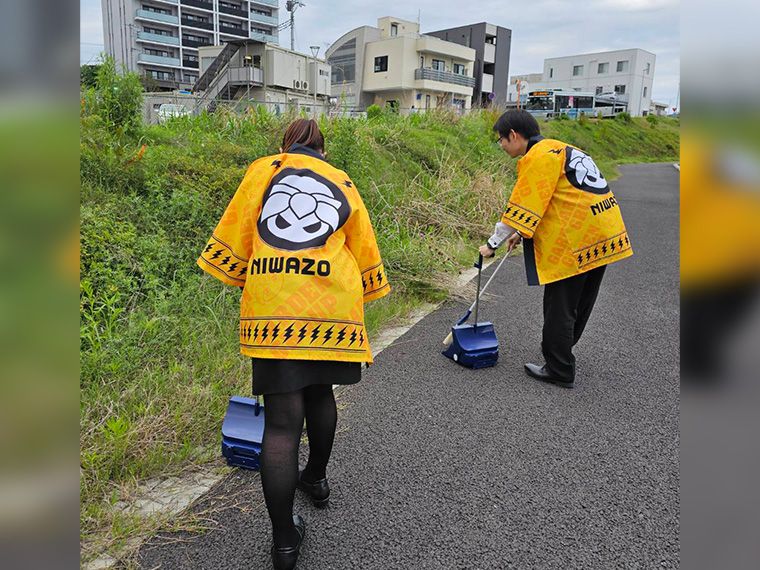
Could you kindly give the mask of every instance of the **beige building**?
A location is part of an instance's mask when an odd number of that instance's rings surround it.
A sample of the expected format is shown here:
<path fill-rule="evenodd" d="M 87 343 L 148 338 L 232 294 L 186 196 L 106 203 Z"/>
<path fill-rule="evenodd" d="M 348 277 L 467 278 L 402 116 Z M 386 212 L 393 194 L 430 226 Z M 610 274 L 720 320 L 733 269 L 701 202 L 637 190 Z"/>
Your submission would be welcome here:
<path fill-rule="evenodd" d="M 327 61 L 332 67 L 332 95 L 349 109 L 364 110 L 371 104 L 395 108 L 403 114 L 437 108 L 470 109 L 475 82 L 474 75 L 475 49 L 420 34 L 417 23 L 390 17 L 378 19 L 377 28 L 361 27 L 345 34 L 327 50 Z"/>
<path fill-rule="evenodd" d="M 267 109 L 277 112 L 283 112 L 288 109 L 303 110 L 313 115 L 328 110 L 330 93 L 330 67 L 324 60 L 275 45 L 248 39 L 230 42 L 223 46 L 218 46 L 199 48 L 200 76 L 192 90 L 203 93 L 202 98 L 211 106 L 213 101 L 244 101 L 253 105 L 264 105 Z"/>

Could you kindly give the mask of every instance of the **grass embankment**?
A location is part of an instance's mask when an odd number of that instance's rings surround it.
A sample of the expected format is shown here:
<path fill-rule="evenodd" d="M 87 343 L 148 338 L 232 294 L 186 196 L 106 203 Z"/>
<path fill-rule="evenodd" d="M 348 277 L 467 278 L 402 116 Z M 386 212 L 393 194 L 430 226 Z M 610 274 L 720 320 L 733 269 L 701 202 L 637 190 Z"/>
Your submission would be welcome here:
<path fill-rule="evenodd" d="M 253 159 L 276 153 L 289 119 L 254 113 L 246 116 L 217 115 L 177 120 L 166 126 L 142 127 L 128 134 L 108 131 L 98 115 L 83 113 L 81 136 L 81 538 L 98 537 L 97 548 L 118 545 L 137 531 L 132 519 L 109 508 L 117 500 L 127 498 L 138 480 L 214 459 L 219 455 L 219 426 L 229 396 L 250 393 L 249 367 L 237 351 L 238 291 L 203 275 L 194 262 Z M 491 233 L 514 177 L 514 162 L 496 146 L 491 128 L 497 115 L 483 111 L 463 118 L 445 112 L 403 118 L 384 116 L 372 120 L 340 119 L 322 120 L 329 160 L 352 177 L 368 206 L 394 293 L 368 307 L 367 320 L 370 333 L 421 302 L 443 299 L 452 276 L 471 263 L 477 245 Z M 635 119 L 631 124 L 615 121 L 577 123 L 561 121 L 542 125 L 545 134 L 578 145 L 591 153 L 607 173 L 615 163 L 677 159 L 679 127 L 669 120 L 652 125 Z"/>

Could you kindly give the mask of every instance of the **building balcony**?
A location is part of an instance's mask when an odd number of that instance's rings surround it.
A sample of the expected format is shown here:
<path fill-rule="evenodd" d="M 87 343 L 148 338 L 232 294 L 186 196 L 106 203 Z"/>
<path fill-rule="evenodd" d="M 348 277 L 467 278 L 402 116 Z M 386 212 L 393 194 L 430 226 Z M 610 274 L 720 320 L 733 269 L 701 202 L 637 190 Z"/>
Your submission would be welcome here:
<path fill-rule="evenodd" d="M 213 3 L 200 0 L 180 0 L 181 5 L 189 6 L 202 9 L 209 11 L 213 11 Z"/>
<path fill-rule="evenodd" d="M 138 63 L 159 65 L 173 67 L 180 67 L 180 60 L 177 58 L 159 56 L 148 54 L 139 54 L 137 59 Z"/>
<path fill-rule="evenodd" d="M 218 10 L 221 13 L 228 14 L 242 18 L 248 18 L 248 12 L 241 7 L 239 8 L 233 8 L 219 5 Z"/>
<path fill-rule="evenodd" d="M 264 80 L 263 69 L 256 67 L 232 67 L 224 74 L 231 84 L 243 85 L 264 86 Z"/>
<path fill-rule="evenodd" d="M 481 86 L 481 93 L 489 93 L 493 92 L 493 86 L 494 76 L 491 74 L 483 73 L 482 77 Z"/>
<path fill-rule="evenodd" d="M 475 79 L 471 77 L 444 71 L 440 71 L 427 68 L 420 68 L 415 69 L 414 78 L 416 80 L 426 80 L 447 83 L 471 88 L 475 86 Z"/>
<path fill-rule="evenodd" d="M 496 55 L 496 47 L 494 44 L 486 43 L 484 47 L 484 63 L 495 63 Z"/>
<path fill-rule="evenodd" d="M 178 4 L 178 0 L 151 0 L 153 1 L 161 3 L 177 5 Z"/>
<path fill-rule="evenodd" d="M 148 11 L 149 10 L 138 9 L 136 12 L 136 19 L 154 21 L 172 24 L 179 24 L 179 20 L 177 16 L 170 15 Z"/>
<path fill-rule="evenodd" d="M 179 46 L 179 38 L 172 36 L 166 36 L 143 31 L 139 31 L 137 34 L 137 40 L 140 41 L 156 43 L 175 46 Z"/>
<path fill-rule="evenodd" d="M 278 43 L 279 39 L 277 34 L 268 34 L 256 32 L 250 32 L 250 38 L 263 42 L 272 43 Z"/>
<path fill-rule="evenodd" d="M 278 8 L 279 10 L 279 0 L 250 0 L 250 4 L 257 4 L 264 5 L 270 7 Z"/>
<path fill-rule="evenodd" d="M 250 20 L 253 22 L 258 22 L 269 25 L 274 26 L 279 26 L 279 19 L 272 16 L 262 15 L 251 11 L 250 16 Z"/>
<path fill-rule="evenodd" d="M 224 22 L 219 21 L 219 32 L 225 34 L 230 35 L 234 35 L 238 37 L 248 38 L 249 32 L 244 28 L 239 28 L 225 25 Z"/>
<path fill-rule="evenodd" d="M 201 29 L 211 31 L 213 31 L 214 27 L 212 22 L 203 22 L 195 20 L 189 19 L 183 17 L 181 21 L 184 27 L 192 27 L 197 29 Z"/>

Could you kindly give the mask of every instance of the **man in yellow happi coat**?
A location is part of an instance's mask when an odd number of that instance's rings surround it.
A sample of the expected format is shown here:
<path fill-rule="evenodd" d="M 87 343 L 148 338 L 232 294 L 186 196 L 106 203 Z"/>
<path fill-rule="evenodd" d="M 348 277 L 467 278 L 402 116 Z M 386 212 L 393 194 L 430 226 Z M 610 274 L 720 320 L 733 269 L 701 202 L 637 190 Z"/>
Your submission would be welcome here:
<path fill-rule="evenodd" d="M 525 110 L 512 110 L 501 116 L 494 126 L 500 147 L 513 158 L 522 156 L 517 165 L 518 178 L 500 222 L 496 224 L 494 233 L 479 251 L 488 258 L 505 242 L 510 250 L 523 238 L 526 273 L 529 285 L 544 285 L 544 323 L 541 347 L 546 363 L 542 366 L 526 362 L 525 369 L 531 377 L 565 387 L 572 387 L 575 379 L 575 358 L 571 349 L 580 339 L 596 300 L 607 264 L 632 256 L 631 242 L 623 222 L 619 206 L 607 182 L 589 155 L 577 148 L 557 140 L 543 139 L 536 119 Z"/>

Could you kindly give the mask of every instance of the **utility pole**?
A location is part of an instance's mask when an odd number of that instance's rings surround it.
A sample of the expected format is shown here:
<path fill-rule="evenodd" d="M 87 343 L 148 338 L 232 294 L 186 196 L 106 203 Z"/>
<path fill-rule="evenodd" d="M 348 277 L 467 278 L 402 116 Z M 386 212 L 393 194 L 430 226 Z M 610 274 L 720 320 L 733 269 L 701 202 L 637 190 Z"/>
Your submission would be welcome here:
<path fill-rule="evenodd" d="M 317 56 L 320 50 L 320 46 L 312 45 L 310 49 L 314 58 L 314 81 L 313 85 L 314 93 L 314 106 L 315 114 L 316 116 L 317 97 L 318 71 Z"/>
<path fill-rule="evenodd" d="M 295 39 L 294 36 L 295 32 L 294 21 L 294 15 L 298 7 L 305 6 L 300 0 L 287 0 L 286 5 L 286 9 L 290 14 L 290 18 L 291 40 L 290 47 L 291 51 L 294 51 L 294 43 Z"/>

